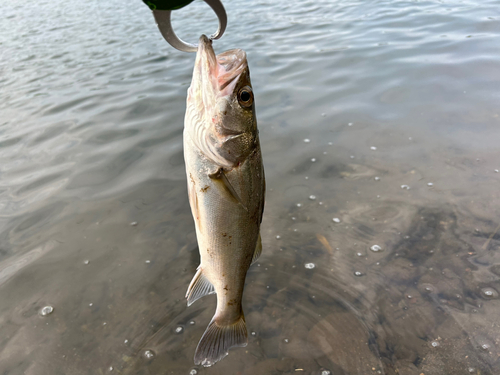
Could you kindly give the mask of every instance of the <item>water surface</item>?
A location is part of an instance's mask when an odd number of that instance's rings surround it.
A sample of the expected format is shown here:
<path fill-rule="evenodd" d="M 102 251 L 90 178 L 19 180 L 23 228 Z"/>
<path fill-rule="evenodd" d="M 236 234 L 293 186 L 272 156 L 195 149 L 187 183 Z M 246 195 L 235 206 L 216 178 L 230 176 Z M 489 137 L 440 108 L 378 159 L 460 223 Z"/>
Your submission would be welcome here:
<path fill-rule="evenodd" d="M 0 372 L 5 375 L 86 374 L 341 374 L 500 374 L 500 257 L 499 152 L 500 20 L 497 1 L 225 1 L 230 22 L 225 36 L 214 44 L 217 52 L 236 47 L 247 50 L 253 83 L 268 187 L 262 234 L 264 250 L 259 262 L 249 270 L 243 303 L 250 337 L 248 347 L 237 349 L 213 368 L 194 367 L 192 358 L 197 344 L 215 309 L 215 297 L 206 297 L 188 308 L 183 296 L 200 260 L 188 203 L 182 149 L 183 115 L 195 55 L 172 50 L 160 36 L 151 14 L 141 1 L 23 2 L 16 0 L 1 4 L 0 47 Z M 205 3 L 197 2 L 174 13 L 174 27 L 188 41 L 215 30 L 218 22 Z M 54 307 L 50 315 L 40 313 L 46 305 Z"/>

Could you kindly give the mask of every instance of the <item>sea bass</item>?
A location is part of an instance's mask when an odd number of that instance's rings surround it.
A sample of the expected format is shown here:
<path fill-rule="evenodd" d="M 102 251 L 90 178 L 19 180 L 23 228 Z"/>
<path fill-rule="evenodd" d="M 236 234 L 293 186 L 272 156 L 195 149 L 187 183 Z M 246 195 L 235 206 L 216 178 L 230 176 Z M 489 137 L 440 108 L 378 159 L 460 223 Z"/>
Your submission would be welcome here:
<path fill-rule="evenodd" d="M 238 49 L 229 50 L 216 56 L 210 40 L 203 34 L 199 43 L 191 86 L 188 91 L 184 133 L 184 153 L 186 168 L 189 200 L 194 220 L 201 261 L 196 273 L 188 288 L 186 295 L 188 306 L 203 296 L 217 293 L 217 306 L 215 314 L 198 344 L 194 358 L 195 364 L 210 366 L 225 357 L 230 348 L 248 345 L 247 330 L 242 308 L 242 297 L 246 275 L 251 263 L 257 259 L 261 252 L 260 228 L 264 206 L 265 180 L 255 113 L 254 99 L 245 51 Z"/>

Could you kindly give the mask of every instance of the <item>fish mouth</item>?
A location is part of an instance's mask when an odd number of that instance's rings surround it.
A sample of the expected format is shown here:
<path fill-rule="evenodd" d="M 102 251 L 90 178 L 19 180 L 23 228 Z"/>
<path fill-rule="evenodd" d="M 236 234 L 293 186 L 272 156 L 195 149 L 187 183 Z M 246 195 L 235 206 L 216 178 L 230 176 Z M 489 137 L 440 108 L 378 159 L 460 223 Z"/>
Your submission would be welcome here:
<path fill-rule="evenodd" d="M 193 82 L 197 79 L 202 85 L 202 89 L 209 89 L 216 96 L 223 96 L 230 95 L 234 89 L 236 83 L 243 72 L 248 67 L 246 53 L 240 49 L 234 49 L 226 51 L 216 56 L 211 41 L 207 36 L 202 35 L 199 40 L 198 50 L 195 65 L 197 68 L 193 77 Z"/>

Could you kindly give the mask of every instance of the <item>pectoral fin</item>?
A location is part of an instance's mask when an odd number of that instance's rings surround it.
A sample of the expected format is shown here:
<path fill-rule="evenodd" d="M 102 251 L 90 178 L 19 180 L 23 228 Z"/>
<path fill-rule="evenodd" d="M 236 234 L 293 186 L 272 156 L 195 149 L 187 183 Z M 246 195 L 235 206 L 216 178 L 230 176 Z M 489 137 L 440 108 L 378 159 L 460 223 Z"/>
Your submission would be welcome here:
<path fill-rule="evenodd" d="M 201 223 L 199 219 L 199 215 L 198 198 L 195 189 L 195 182 L 191 174 L 190 175 L 190 180 L 188 180 L 188 195 L 189 201 L 193 216 L 198 225 L 201 226 Z"/>
<path fill-rule="evenodd" d="M 220 182 L 220 184 L 231 197 L 235 199 L 238 203 L 242 205 L 245 210 L 248 211 L 247 207 L 243 204 L 243 202 L 238 194 L 234 188 L 231 184 L 224 172 L 223 168 L 219 168 L 215 173 L 209 175 L 209 177 L 213 180 Z"/>
<path fill-rule="evenodd" d="M 260 256 L 262 252 L 262 247 L 261 236 L 259 232 L 256 248 L 253 255 L 252 262 L 251 264 L 255 263 Z"/>

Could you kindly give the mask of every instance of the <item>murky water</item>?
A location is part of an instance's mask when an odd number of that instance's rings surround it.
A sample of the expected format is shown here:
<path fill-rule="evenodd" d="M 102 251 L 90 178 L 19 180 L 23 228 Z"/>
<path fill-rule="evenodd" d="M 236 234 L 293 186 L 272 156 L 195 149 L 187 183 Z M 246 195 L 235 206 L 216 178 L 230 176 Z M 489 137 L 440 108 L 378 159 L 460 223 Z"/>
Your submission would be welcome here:
<path fill-rule="evenodd" d="M 193 352 L 214 311 L 215 296 L 206 297 L 188 308 L 183 296 L 199 262 L 192 218 L 188 206 L 182 150 L 183 115 L 195 55 L 174 51 L 162 39 L 147 8 L 140 1 L 24 2 L 16 0 L 0 4 L 0 342 L 0 373 L 5 374 L 315 374 L 500 374 L 500 172 L 500 56 L 500 18 L 497 1 L 226 1 L 229 23 L 226 35 L 214 44 L 217 51 L 238 47 L 247 50 L 256 100 L 268 188 L 263 229 L 264 254 L 249 272 L 243 303 L 250 335 L 248 347 L 237 349 L 213 368 L 194 367 Z M 214 31 L 218 23 L 205 4 L 197 2 L 173 14 L 178 34 L 189 40 Z"/>

